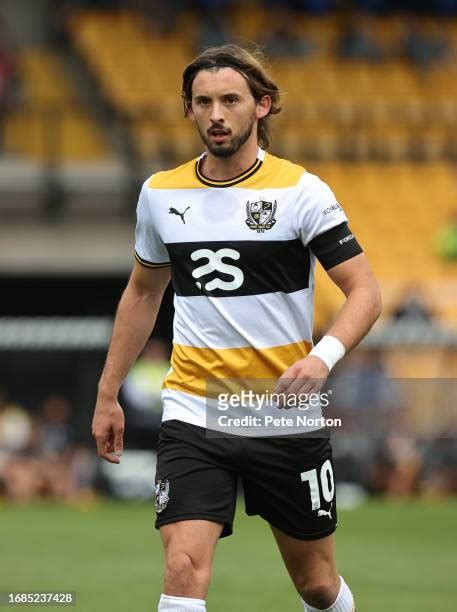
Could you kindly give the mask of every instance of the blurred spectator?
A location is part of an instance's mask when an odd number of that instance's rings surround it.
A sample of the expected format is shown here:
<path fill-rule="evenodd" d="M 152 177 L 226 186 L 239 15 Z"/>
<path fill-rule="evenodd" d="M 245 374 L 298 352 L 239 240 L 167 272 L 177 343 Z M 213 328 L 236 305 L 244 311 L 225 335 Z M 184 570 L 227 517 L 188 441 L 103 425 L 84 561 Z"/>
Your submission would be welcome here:
<path fill-rule="evenodd" d="M 41 485 L 41 480 L 39 470 L 39 465 L 28 456 L 33 446 L 33 421 L 24 408 L 17 404 L 9 402 L 4 391 L 0 389 L 0 490 L 3 490 L 6 497 L 17 501 L 26 502 L 34 498 L 37 494 Z"/>
<path fill-rule="evenodd" d="M 72 478 L 70 458 L 70 449 L 68 449 L 68 453 L 60 455 L 56 454 L 41 458 L 40 464 L 43 471 L 43 485 L 40 492 L 42 497 L 58 501 L 68 501 L 72 498 L 74 490 L 74 484 Z"/>
<path fill-rule="evenodd" d="M 4 395 L 0 398 L 0 490 L 9 500 L 19 503 L 27 503 L 42 499 L 48 499 L 56 501 L 76 501 L 83 497 L 92 496 L 96 472 L 96 459 L 93 453 L 79 446 L 74 446 L 71 440 L 71 405 L 65 397 L 53 394 L 43 401 L 40 413 L 34 419 L 20 406 L 6 402 Z"/>
<path fill-rule="evenodd" d="M 23 407 L 14 403 L 10 403 L 7 399 L 6 393 L 0 389 L 0 453 L 13 453 L 26 451 L 31 446 L 33 435 L 32 420 Z"/>
<path fill-rule="evenodd" d="M 457 213 L 454 213 L 447 224 L 440 230 L 438 237 L 438 251 L 440 255 L 444 260 L 453 261 L 457 261 Z"/>
<path fill-rule="evenodd" d="M 337 44 L 337 51 L 340 57 L 351 60 L 360 60 L 379 61 L 383 59 L 384 55 L 380 46 L 376 40 L 372 25 L 372 17 L 361 12 L 353 11 L 343 23 L 339 40 Z"/>
<path fill-rule="evenodd" d="M 384 440 L 378 452 L 372 471 L 372 486 L 374 491 L 394 497 L 408 497 L 418 492 L 420 477 L 423 466 L 423 460 L 418 441 L 412 438 L 392 436 Z"/>
<path fill-rule="evenodd" d="M 97 457 L 93 450 L 80 445 L 76 445 L 73 450 L 71 460 L 71 477 L 73 484 L 74 496 L 79 501 L 82 497 L 91 498 L 94 494 L 94 485 L 97 475 Z"/>
<path fill-rule="evenodd" d="M 165 35 L 169 34 L 175 29 L 177 21 L 187 4 L 179 0 L 168 0 L 165 2 L 158 0 L 129 0 L 127 5 L 131 8 L 142 13 L 148 21 L 153 31 L 158 35 Z"/>
<path fill-rule="evenodd" d="M 300 58 L 310 54 L 314 49 L 314 45 L 302 36 L 298 36 L 294 31 L 294 25 L 293 14 L 288 10 L 284 8 L 279 8 L 272 12 L 271 25 L 270 31 L 263 43 L 267 56 L 274 58 Z"/>
<path fill-rule="evenodd" d="M 129 0 L 128 5 L 136 10 L 140 10 L 148 19 L 154 31 L 160 35 L 167 35 L 176 30 L 178 20 L 186 10 L 192 10 L 197 12 L 204 29 L 202 32 L 201 38 L 207 35 L 208 39 L 209 46 L 217 44 L 223 44 L 224 38 L 221 43 L 217 42 L 216 34 L 225 32 L 225 18 L 226 10 L 230 8 L 233 3 L 232 0 L 168 0 L 164 2 L 157 0 Z M 208 46 L 208 44 L 202 42 L 203 46 Z"/>
<path fill-rule="evenodd" d="M 122 389 L 122 394 L 126 404 L 126 428 L 131 444 L 136 448 L 150 449 L 155 447 L 162 416 L 161 390 L 163 381 L 170 367 L 169 356 L 169 349 L 166 343 L 157 339 L 153 339 L 148 342 L 139 358 L 127 377 Z"/>
<path fill-rule="evenodd" d="M 338 472 L 343 480 L 358 483 L 367 489 L 371 489 L 371 471 L 376 448 L 375 436 L 382 436 L 389 422 L 384 415 L 391 409 L 392 400 L 389 386 L 385 384 L 388 374 L 381 351 L 374 349 L 353 352 L 343 361 L 336 371 L 337 378 L 332 380 L 330 387 L 333 391 L 333 398 L 336 408 L 331 416 L 343 418 L 343 432 L 339 435 L 335 435 L 332 441 L 335 457 L 338 462 Z"/>
<path fill-rule="evenodd" d="M 434 28 L 426 32 L 422 23 L 417 17 L 411 16 L 405 21 L 403 37 L 400 44 L 400 56 L 412 62 L 418 66 L 424 68 L 432 64 L 446 59 L 450 54 L 451 47 L 443 29 L 436 23 Z"/>
<path fill-rule="evenodd" d="M 210 12 L 202 17 L 201 22 L 200 30 L 198 34 L 198 38 L 197 45 L 198 49 L 203 49 L 215 46 L 226 44 L 230 42 L 230 37 L 224 26 L 223 22 L 217 14 L 213 11 Z"/>
<path fill-rule="evenodd" d="M 65 501 L 69 500 L 74 496 L 76 489 L 76 484 L 74 480 L 74 473 L 72 464 L 74 460 L 74 451 L 72 439 L 70 422 L 72 410 L 69 400 L 61 395 L 53 394 L 43 400 L 40 413 L 40 417 L 37 421 L 38 441 L 38 454 L 44 474 L 41 495 L 48 498 Z"/>
<path fill-rule="evenodd" d="M 424 467 L 421 477 L 421 490 L 422 494 L 429 497 L 447 495 L 455 495 L 457 492 L 457 444 L 455 438 L 450 438 L 448 432 L 443 431 L 440 436 L 423 443 Z"/>
<path fill-rule="evenodd" d="M 391 316 L 394 321 L 431 323 L 433 319 L 433 312 L 419 287 L 415 286 L 411 286 L 406 289 L 398 304 L 393 310 Z"/>
<path fill-rule="evenodd" d="M 343 387 L 344 393 L 339 393 L 338 404 L 342 409 L 369 419 L 373 419 L 372 411 L 390 402 L 391 398 L 386 395 L 387 391 L 385 381 L 389 374 L 385 365 L 382 352 L 378 349 L 370 349 L 372 350 L 356 351 L 343 361 L 337 371 L 339 377 L 345 381 L 351 382 Z"/>
<path fill-rule="evenodd" d="M 227 29 L 227 11 L 232 7 L 232 0 L 192 0 L 189 5 L 199 14 L 200 30 L 198 34 L 196 43 L 199 50 L 210 47 L 225 44 L 231 42 L 231 36 Z"/>
<path fill-rule="evenodd" d="M 28 503 L 33 501 L 40 497 L 43 489 L 44 479 L 44 472 L 43 467 L 40 461 L 33 457 L 17 455 L 13 455 L 8 460 L 4 467 L 3 474 L 3 487 L 5 495 L 8 500 L 20 503 Z"/>
<path fill-rule="evenodd" d="M 41 414 L 42 418 L 38 425 L 40 438 L 40 447 L 41 451 L 47 454 L 63 454 L 70 448 L 71 436 L 71 430 L 69 422 L 71 411 L 71 405 L 67 399 L 58 395 L 51 395 L 45 399 L 42 405 Z"/>

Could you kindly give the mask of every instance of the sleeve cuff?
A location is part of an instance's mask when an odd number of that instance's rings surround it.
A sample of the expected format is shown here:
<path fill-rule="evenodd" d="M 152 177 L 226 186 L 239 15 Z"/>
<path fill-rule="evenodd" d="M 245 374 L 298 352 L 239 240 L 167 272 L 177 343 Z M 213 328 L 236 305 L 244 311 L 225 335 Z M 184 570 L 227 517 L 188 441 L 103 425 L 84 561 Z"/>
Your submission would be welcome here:
<path fill-rule="evenodd" d="M 153 262 L 143 259 L 135 250 L 134 255 L 136 260 L 142 265 L 149 268 L 160 268 L 169 267 L 171 264 L 171 262 Z"/>

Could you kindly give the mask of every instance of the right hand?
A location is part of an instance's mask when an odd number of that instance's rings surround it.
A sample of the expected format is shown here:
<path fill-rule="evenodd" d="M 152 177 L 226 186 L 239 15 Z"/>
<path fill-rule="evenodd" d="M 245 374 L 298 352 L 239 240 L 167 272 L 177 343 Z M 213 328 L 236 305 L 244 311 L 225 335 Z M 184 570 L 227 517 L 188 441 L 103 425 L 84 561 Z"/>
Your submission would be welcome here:
<path fill-rule="evenodd" d="M 92 434 L 96 440 L 98 456 L 111 463 L 119 464 L 123 448 L 123 437 L 125 420 L 123 411 L 117 399 L 113 398 L 107 399 L 103 398 L 99 395 L 97 399 L 92 425 Z"/>

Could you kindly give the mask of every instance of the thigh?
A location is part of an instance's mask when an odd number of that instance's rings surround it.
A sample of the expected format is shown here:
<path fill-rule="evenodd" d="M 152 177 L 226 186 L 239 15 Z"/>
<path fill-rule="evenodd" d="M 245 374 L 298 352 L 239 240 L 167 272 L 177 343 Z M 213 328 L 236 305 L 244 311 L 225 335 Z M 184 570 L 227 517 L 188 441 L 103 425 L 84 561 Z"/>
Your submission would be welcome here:
<path fill-rule="evenodd" d="M 197 521 L 210 522 L 222 525 L 221 537 L 231 535 L 236 502 L 237 475 L 231 464 L 230 440 L 207 438 L 204 428 L 177 421 L 166 421 L 161 428 L 159 439 L 156 478 L 156 497 L 155 504 L 157 517 L 156 522 L 157 528 L 183 521 Z"/>
<path fill-rule="evenodd" d="M 307 437 L 303 438 L 287 438 L 251 439 L 245 443 L 245 468 L 242 473 L 242 479 L 245 495 L 246 512 L 250 515 L 258 514 L 280 531 L 295 539 L 307 540 L 322 539 L 335 531 L 337 522 L 335 492 L 331 446 L 328 438 Z"/>

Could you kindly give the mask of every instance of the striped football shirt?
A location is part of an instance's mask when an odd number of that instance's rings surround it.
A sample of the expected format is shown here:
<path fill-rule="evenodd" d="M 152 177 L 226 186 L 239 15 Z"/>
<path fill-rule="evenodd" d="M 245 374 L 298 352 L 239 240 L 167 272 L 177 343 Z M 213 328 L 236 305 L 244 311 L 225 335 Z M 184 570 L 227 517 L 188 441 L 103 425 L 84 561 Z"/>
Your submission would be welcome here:
<path fill-rule="evenodd" d="M 346 216 L 331 190 L 323 181 L 300 166 L 259 149 L 255 163 L 239 176 L 227 181 L 212 180 L 203 175 L 200 165 L 205 154 L 172 170 L 158 172 L 143 183 L 137 210 L 135 256 L 140 264 L 153 268 L 171 266 L 175 310 L 171 368 L 163 383 L 163 420 L 176 419 L 205 427 L 206 385 L 207 379 L 278 379 L 290 365 L 308 354 L 312 346 L 314 272 L 316 256 L 326 270 L 360 253 L 361 249 L 348 227 Z"/>

